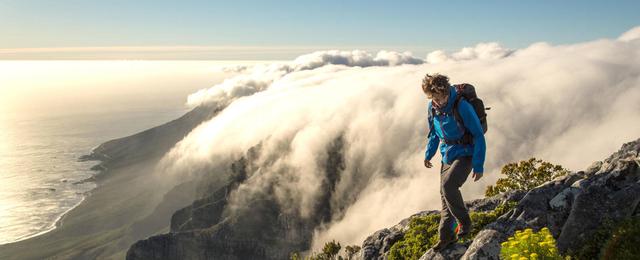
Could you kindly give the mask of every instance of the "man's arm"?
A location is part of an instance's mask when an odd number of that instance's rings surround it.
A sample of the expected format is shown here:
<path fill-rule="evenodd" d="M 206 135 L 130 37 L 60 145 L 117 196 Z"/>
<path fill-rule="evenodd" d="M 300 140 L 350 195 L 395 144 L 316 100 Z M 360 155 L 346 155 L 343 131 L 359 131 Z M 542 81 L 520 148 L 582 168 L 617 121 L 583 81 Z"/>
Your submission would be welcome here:
<path fill-rule="evenodd" d="M 465 100 L 461 100 L 459 104 L 459 112 L 464 124 L 471 133 L 473 137 L 474 147 L 472 162 L 473 170 L 474 173 L 483 173 L 484 169 L 483 167 L 485 159 L 486 149 L 486 145 L 483 130 L 479 119 L 470 103 L 466 102 Z"/>
<path fill-rule="evenodd" d="M 429 160 L 430 161 L 435 154 L 439 145 L 440 141 L 438 136 L 437 135 L 433 126 L 432 117 L 433 116 L 429 117 L 428 116 L 428 121 L 427 123 L 429 128 L 428 139 L 425 154 L 425 160 Z M 431 113 L 431 102 L 429 102 L 428 109 L 429 113 Z"/>

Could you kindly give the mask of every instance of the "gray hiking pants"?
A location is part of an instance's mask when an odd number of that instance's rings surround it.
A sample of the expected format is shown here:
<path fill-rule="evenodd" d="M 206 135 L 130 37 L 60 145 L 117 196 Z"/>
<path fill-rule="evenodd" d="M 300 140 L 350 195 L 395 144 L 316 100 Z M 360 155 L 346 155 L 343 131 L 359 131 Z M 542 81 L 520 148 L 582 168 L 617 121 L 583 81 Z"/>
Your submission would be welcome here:
<path fill-rule="evenodd" d="M 442 204 L 441 217 L 439 225 L 439 237 L 441 241 L 445 241 L 452 240 L 455 235 L 456 222 L 462 226 L 470 227 L 471 221 L 468 210 L 465 205 L 461 193 L 459 189 L 464 183 L 468 177 L 472 169 L 472 156 L 463 156 L 455 159 L 451 165 L 442 163 L 441 168 L 441 176 L 440 189 Z"/>

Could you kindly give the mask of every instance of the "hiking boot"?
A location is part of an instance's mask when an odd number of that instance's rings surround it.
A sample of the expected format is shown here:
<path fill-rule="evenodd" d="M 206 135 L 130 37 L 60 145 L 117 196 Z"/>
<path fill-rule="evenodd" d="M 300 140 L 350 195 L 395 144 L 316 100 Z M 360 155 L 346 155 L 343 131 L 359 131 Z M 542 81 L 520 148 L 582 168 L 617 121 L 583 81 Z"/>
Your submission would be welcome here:
<path fill-rule="evenodd" d="M 459 233 L 457 234 L 458 238 L 461 238 L 466 236 L 471 233 L 472 229 L 471 225 L 469 225 L 467 229 L 467 226 L 461 226 L 460 229 Z"/>
<path fill-rule="evenodd" d="M 459 239 L 456 239 L 458 238 L 446 241 L 438 241 L 435 246 L 432 247 L 433 250 L 437 252 L 438 252 L 442 250 L 448 246 L 455 243 Z"/>

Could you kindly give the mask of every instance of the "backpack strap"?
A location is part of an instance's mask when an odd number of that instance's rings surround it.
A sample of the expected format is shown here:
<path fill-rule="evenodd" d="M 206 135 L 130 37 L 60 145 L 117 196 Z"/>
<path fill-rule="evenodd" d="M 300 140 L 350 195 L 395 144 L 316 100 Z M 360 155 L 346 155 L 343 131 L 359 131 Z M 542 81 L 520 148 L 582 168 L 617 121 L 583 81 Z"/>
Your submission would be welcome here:
<path fill-rule="evenodd" d="M 458 110 L 458 106 L 460 102 L 460 100 L 464 98 L 461 94 L 462 88 L 462 84 L 454 85 L 456 90 L 457 95 L 452 107 L 454 119 L 456 120 L 458 126 L 463 132 L 462 138 L 455 140 L 441 139 L 444 143 L 449 144 L 472 144 L 473 138 L 469 131 L 466 128 L 460 115 Z M 435 107 L 429 101 L 428 108 L 428 115 L 429 129 L 433 129 L 434 123 L 434 118 L 433 120 L 434 115 L 438 115 L 442 112 L 437 112 Z"/>
<path fill-rule="evenodd" d="M 429 102 L 428 105 L 428 121 L 430 132 L 433 128 L 433 124 L 434 126 L 433 119 L 433 115 L 435 114 L 434 107 L 433 107 L 431 102 Z"/>
<path fill-rule="evenodd" d="M 455 84 L 454 86 L 457 93 L 460 94 L 462 91 L 465 85 L 465 83 L 461 83 L 463 84 Z"/>
<path fill-rule="evenodd" d="M 456 87 L 457 95 L 453 105 L 453 114 L 456 121 L 459 127 L 463 129 L 463 136 L 459 139 L 454 141 L 450 141 L 451 143 L 458 144 L 472 144 L 473 142 L 473 138 L 471 134 L 464 125 L 464 123 L 458 109 L 460 101 L 464 98 L 461 94 L 461 86 L 460 88 L 458 87 L 463 85 L 461 83 L 460 85 L 456 85 Z"/>

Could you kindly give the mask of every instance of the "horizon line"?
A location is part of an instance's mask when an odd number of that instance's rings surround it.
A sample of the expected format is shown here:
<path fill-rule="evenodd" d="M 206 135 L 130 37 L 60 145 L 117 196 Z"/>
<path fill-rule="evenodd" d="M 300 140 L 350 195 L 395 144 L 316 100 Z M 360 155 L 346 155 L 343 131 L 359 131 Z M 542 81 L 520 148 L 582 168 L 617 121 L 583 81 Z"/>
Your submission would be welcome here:
<path fill-rule="evenodd" d="M 295 45 L 265 46 L 243 45 L 136 45 L 128 46 L 93 46 L 71 47 L 38 47 L 16 48 L 0 48 L 0 60 L 132 60 L 250 60 L 263 60 L 288 59 L 316 51 L 329 50 L 351 50 L 378 51 L 382 50 L 417 53 L 425 54 L 436 49 L 428 46 L 406 45 Z"/>

